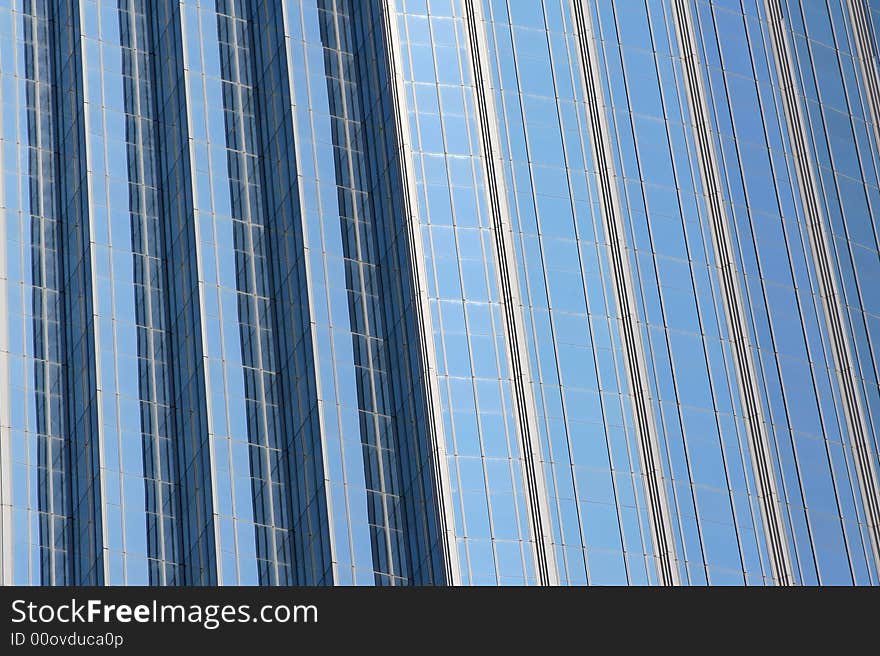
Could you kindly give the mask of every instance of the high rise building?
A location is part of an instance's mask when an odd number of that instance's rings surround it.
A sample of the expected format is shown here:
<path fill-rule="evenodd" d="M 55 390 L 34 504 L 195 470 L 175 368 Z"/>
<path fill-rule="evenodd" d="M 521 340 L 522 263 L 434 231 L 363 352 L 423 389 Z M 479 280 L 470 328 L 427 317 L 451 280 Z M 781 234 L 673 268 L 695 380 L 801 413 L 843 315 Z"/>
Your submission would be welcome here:
<path fill-rule="evenodd" d="M 163 585 L 880 584 L 880 226 L 880 2 L 865 0 L 0 0 L 0 584 Z"/>

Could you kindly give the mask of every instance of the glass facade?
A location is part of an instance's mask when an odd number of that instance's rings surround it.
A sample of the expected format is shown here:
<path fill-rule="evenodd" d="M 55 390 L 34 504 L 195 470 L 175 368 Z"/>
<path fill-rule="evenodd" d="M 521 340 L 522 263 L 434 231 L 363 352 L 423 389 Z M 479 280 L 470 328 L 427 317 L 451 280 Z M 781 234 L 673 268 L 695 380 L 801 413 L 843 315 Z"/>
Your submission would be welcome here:
<path fill-rule="evenodd" d="M 0 585 L 880 585 L 880 229 L 880 5 L 866 0 L 0 0 Z"/>

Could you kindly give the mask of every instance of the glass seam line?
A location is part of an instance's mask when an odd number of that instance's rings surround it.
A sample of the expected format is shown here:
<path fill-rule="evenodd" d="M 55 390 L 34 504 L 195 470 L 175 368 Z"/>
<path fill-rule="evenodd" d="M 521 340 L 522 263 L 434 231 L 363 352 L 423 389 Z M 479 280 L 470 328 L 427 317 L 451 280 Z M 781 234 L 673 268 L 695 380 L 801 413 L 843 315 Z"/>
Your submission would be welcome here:
<path fill-rule="evenodd" d="M 667 586 L 680 584 L 668 503 L 645 360 L 645 354 L 639 329 L 632 277 L 628 262 L 626 238 L 616 186 L 610 135 L 604 114 L 605 105 L 599 74 L 598 54 L 595 49 L 591 19 L 581 0 L 570 0 L 575 21 L 574 29 L 578 47 L 590 134 L 595 156 L 602 217 L 608 237 L 612 274 L 611 281 L 620 318 L 624 365 L 633 403 L 633 417 L 639 438 L 639 454 L 644 473 L 646 493 L 649 501 L 649 513 L 660 582 Z"/>
<path fill-rule="evenodd" d="M 871 460 L 870 450 L 855 370 L 852 365 L 849 340 L 844 327 L 842 302 L 837 281 L 830 266 L 831 252 L 825 232 L 814 166 L 809 151 L 802 109 L 799 101 L 789 40 L 779 0 L 764 0 L 765 7 L 779 83 L 799 186 L 807 220 L 812 253 L 817 272 L 825 319 L 828 326 L 837 377 L 842 397 L 851 446 L 855 456 L 859 485 L 866 512 L 866 519 L 876 562 L 880 569 L 880 492 L 876 475 Z"/>
<path fill-rule="evenodd" d="M 415 177 L 407 109 L 405 103 L 404 81 L 399 63 L 402 59 L 397 20 L 397 0 L 383 0 L 383 27 L 388 45 L 386 65 L 389 69 L 392 82 L 390 86 L 393 113 L 398 119 L 393 127 L 401 158 L 401 185 L 402 203 L 406 217 L 408 253 L 415 278 L 413 282 L 417 301 L 414 305 L 418 327 L 420 364 L 425 374 L 428 421 L 428 429 L 433 452 L 433 475 L 436 481 L 441 539 L 448 585 L 459 585 L 461 581 L 460 561 L 455 543 L 455 529 L 446 444 L 440 413 L 436 357 L 433 340 L 427 337 L 434 334 L 427 294 L 427 277 L 424 252 L 419 233 L 421 225 L 416 202 Z"/>
<path fill-rule="evenodd" d="M 101 430 L 97 377 L 94 312 L 95 301 L 88 177 L 86 166 L 86 135 L 83 100 L 84 92 L 80 5 L 70 0 L 47 3 L 51 26 L 49 30 L 50 69 L 55 127 L 55 154 L 54 161 L 59 230 L 59 270 L 61 274 L 63 326 L 62 335 L 63 399 L 66 436 L 64 442 L 70 467 L 66 483 L 70 512 L 67 569 L 71 585 L 104 585 L 107 564 L 103 556 L 103 488 L 100 470 Z M 82 349 L 82 365 L 91 369 L 82 379 L 70 366 L 75 360 L 73 348 Z M 79 317 L 81 333 L 74 342 L 70 334 L 72 317 Z M 79 176 L 79 183 L 72 198 L 65 195 L 71 176 Z M 86 488 L 86 513 L 79 502 L 81 486 Z M 80 417 L 84 418 L 83 427 L 92 434 L 76 435 Z M 67 83 L 61 73 L 65 66 L 64 55 L 70 60 Z M 92 523 L 84 545 L 82 524 Z M 71 255 L 80 257 L 80 266 L 72 266 Z M 68 161 L 76 163 L 68 168 Z M 80 216 L 75 214 L 78 205 Z"/>
<path fill-rule="evenodd" d="M 9 394 L 4 392 L 0 397 L 0 586 L 12 585 L 14 581 L 13 561 L 14 557 L 14 544 L 12 516 L 13 503 L 12 488 L 11 427 Z M 7 320 L 2 320 L 0 324 L 0 390 L 10 390 L 9 369 L 9 329 Z M 8 309 L 8 285 L 7 242 L 4 238 L 0 243 L 0 308 Z M 6 220 L 7 211 L 5 190 L 6 184 L 0 184 L 0 235 L 7 235 Z M 0 132 L 0 172 L 5 172 L 4 156 L 7 141 Z M 5 103 L 0 103 L 0 126 L 6 125 L 4 119 Z"/>
<path fill-rule="evenodd" d="M 216 550 L 218 529 L 214 520 L 215 490 L 213 459 L 210 442 L 209 396 L 204 364 L 204 324 L 198 276 L 200 249 L 195 223 L 190 126 L 192 118 L 188 109 L 188 91 L 183 77 L 188 69 L 179 1 L 148 0 L 147 6 L 149 43 L 152 51 L 150 77 L 153 88 L 154 121 L 156 133 L 158 209 L 162 227 L 165 285 L 165 308 L 169 338 L 167 372 L 171 402 L 175 405 L 172 413 L 174 466 L 179 504 L 181 585 L 216 585 L 220 574 Z M 169 170 L 168 153 L 164 143 L 170 129 L 177 129 L 179 141 L 186 142 L 178 155 L 187 162 L 177 165 L 185 169 L 177 174 L 178 188 L 169 189 Z M 177 389 L 185 384 L 192 387 L 193 383 L 184 383 L 182 367 L 187 364 L 195 367 L 193 374 L 202 393 L 193 406 L 181 407 L 186 390 Z M 184 305 L 178 297 L 178 284 L 172 284 L 173 276 L 181 266 L 189 279 L 182 283 L 191 286 L 191 296 Z M 176 191 L 181 193 L 179 203 L 186 204 L 177 210 L 179 225 L 171 225 L 169 197 Z M 190 254 L 181 253 L 180 234 L 174 239 L 174 228 L 187 232 L 196 252 Z M 188 364 L 182 362 L 187 330 L 191 331 L 193 358 Z M 177 99 L 178 124 L 168 125 L 167 106 Z M 208 525 L 214 535 L 193 534 L 193 528 L 200 529 Z M 205 428 L 204 440 L 191 434 L 194 423 L 197 429 Z M 187 440 L 194 442 L 192 453 L 186 453 Z M 178 75 L 182 78 L 178 81 L 168 80 L 165 75 Z M 173 320 L 175 310 L 183 319 Z M 182 306 L 196 309 L 178 312 Z M 180 428 L 189 425 L 185 435 Z M 160 21 L 167 21 L 164 31 Z M 189 324 L 181 325 L 188 318 Z"/>
<path fill-rule="evenodd" d="M 536 417 L 536 410 L 522 312 L 522 303 L 517 275 L 511 224 L 502 170 L 503 164 L 498 146 L 500 139 L 490 79 L 482 72 L 488 68 L 486 38 L 483 29 L 484 21 L 479 0 L 464 0 L 470 55 L 474 77 L 478 127 L 480 132 L 496 260 L 502 300 L 505 334 L 514 391 L 517 425 L 524 463 L 525 487 L 529 510 L 528 516 L 532 535 L 539 583 L 543 585 L 560 585 L 552 541 L 549 502 L 543 470 Z"/>
<path fill-rule="evenodd" d="M 858 0 L 846 0 L 847 7 L 853 29 L 858 61 L 867 95 L 867 103 L 871 116 L 872 126 L 876 144 L 880 149 L 880 126 L 878 122 L 880 118 L 880 81 L 875 63 L 877 54 L 873 51 L 871 36 L 871 29 L 865 13 L 865 5 Z"/>
<path fill-rule="evenodd" d="M 729 225 L 723 195 L 717 158 L 712 144 L 707 95 L 703 83 L 694 32 L 691 28 L 693 21 L 689 0 L 674 0 L 672 8 L 686 82 L 685 88 L 697 150 L 697 157 L 710 217 L 710 227 L 720 280 L 728 328 L 735 355 L 734 359 L 745 422 L 749 437 L 752 466 L 755 472 L 764 523 L 765 534 L 772 556 L 773 576 L 780 585 L 791 585 L 793 580 L 792 567 L 782 517 L 767 432 L 767 423 L 763 413 L 752 354 L 752 347 L 746 323 Z"/>

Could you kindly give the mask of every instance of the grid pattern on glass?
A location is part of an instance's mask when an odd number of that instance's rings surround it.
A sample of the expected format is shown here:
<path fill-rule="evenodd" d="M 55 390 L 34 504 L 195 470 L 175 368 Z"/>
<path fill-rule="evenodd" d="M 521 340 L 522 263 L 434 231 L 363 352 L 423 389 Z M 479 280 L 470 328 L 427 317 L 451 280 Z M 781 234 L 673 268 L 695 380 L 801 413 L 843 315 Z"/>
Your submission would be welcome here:
<path fill-rule="evenodd" d="M 352 27 L 352 44 L 357 72 L 364 173 L 375 237 L 375 259 L 379 298 L 386 352 L 391 416 L 400 472 L 401 518 L 404 527 L 410 583 L 424 585 L 452 581 L 454 577 L 441 526 L 442 484 L 435 476 L 440 460 L 435 458 L 437 434 L 430 398 L 430 380 L 427 376 L 427 348 L 417 282 L 418 268 L 412 242 L 414 228 L 408 216 L 402 154 L 399 142 L 403 130 L 395 102 L 396 81 L 392 78 L 390 45 L 386 40 L 385 29 L 388 17 L 380 0 L 348 0 L 346 4 Z"/>
<path fill-rule="evenodd" d="M 659 585 L 676 585 L 680 583 L 679 569 L 676 564 L 676 553 L 662 464 L 659 437 L 657 433 L 645 354 L 636 306 L 636 287 L 629 262 L 629 251 L 626 221 L 616 183 L 619 175 L 615 161 L 613 140 L 607 114 L 602 78 L 602 67 L 594 33 L 592 13 L 581 0 L 573 0 L 572 4 L 581 54 L 585 101 L 590 124 L 602 216 L 609 247 L 611 282 L 620 317 L 619 325 L 623 350 L 623 371 L 630 389 L 633 412 L 633 427 L 638 437 L 640 459 L 645 479 L 646 498 Z"/>
<path fill-rule="evenodd" d="M 18 583 L 514 584 L 550 581 L 547 543 L 563 584 L 682 582 L 768 584 L 774 579 L 760 500 L 743 370 L 752 378 L 770 450 L 763 456 L 782 501 L 773 525 L 785 532 L 786 563 L 796 584 L 878 584 L 879 442 L 880 239 L 873 217 L 880 199 L 880 146 L 866 52 L 877 52 L 880 9 L 868 2 L 865 27 L 854 18 L 855 0 L 672 0 L 617 3 L 610 0 L 0 0 L 0 235 L 0 375 L 9 387 L 0 391 L 3 524 L 15 532 L 0 578 Z M 715 254 L 721 224 L 731 243 L 726 263 Z M 730 330 L 732 314 L 743 317 L 744 340 Z M 532 526 L 549 509 L 550 523 Z"/>
<path fill-rule="evenodd" d="M 343 6 L 319 2 L 278 8 L 260 2 L 251 6 L 255 27 L 269 37 L 256 52 L 256 83 L 260 108 L 271 108 L 270 120 L 261 125 L 260 134 L 268 139 L 267 186 L 269 208 L 281 204 L 286 213 L 273 231 L 290 237 L 292 250 L 278 253 L 289 260 L 274 263 L 283 270 L 293 268 L 301 285 L 291 290 L 288 274 L 279 282 L 302 301 L 297 314 L 312 321 L 298 327 L 297 357 L 291 365 L 304 369 L 306 385 L 300 387 L 300 415 L 291 418 L 311 435 L 300 452 L 292 454 L 291 476 L 315 485 L 314 491 L 298 489 L 293 524 L 295 548 L 310 550 L 311 564 L 303 559 L 304 576 L 327 577 L 342 585 L 403 582 L 399 498 L 387 491 L 399 485 L 388 414 L 378 404 L 388 405 L 383 362 L 385 344 L 375 338 L 383 328 L 375 306 L 377 299 L 368 209 L 362 181 L 363 154 L 354 140 L 359 134 L 353 61 L 350 51 L 351 29 Z M 289 171 L 296 171 L 295 186 L 286 194 L 268 184 L 277 161 Z M 322 525 L 317 541 L 298 541 L 314 521 Z M 282 300 L 277 314 L 288 322 L 288 300 Z M 280 90 L 269 85 L 274 73 L 283 79 Z M 310 461 L 320 468 L 310 471 Z"/>
<path fill-rule="evenodd" d="M 465 23 L 475 91 L 476 124 L 479 135 L 485 169 L 486 193 L 489 200 L 487 208 L 494 239 L 497 278 L 506 350 L 510 357 L 511 388 L 516 432 L 520 440 L 524 492 L 528 510 L 529 531 L 533 537 L 536 582 L 541 585 L 554 585 L 558 581 L 555 553 L 551 540 L 549 499 L 543 470 L 540 439 L 536 418 L 529 353 L 521 346 L 527 341 L 525 323 L 523 319 L 519 280 L 513 261 L 514 238 L 509 214 L 494 95 L 489 74 L 489 56 L 481 3 L 464 0 Z"/>
<path fill-rule="evenodd" d="M 523 584 L 535 582 L 534 554 L 523 488 L 523 462 L 513 414 L 512 387 L 498 287 L 493 234 L 487 204 L 485 172 L 474 104 L 475 99 L 462 2 L 406 1 L 396 8 L 402 66 L 417 191 L 434 334 L 441 408 L 449 452 L 449 465 L 456 538 L 463 584 Z"/>
<path fill-rule="evenodd" d="M 875 143 L 880 143 L 880 71 L 875 63 L 877 50 L 876 31 L 873 21 L 875 17 L 875 11 L 871 9 L 868 3 L 861 0 L 846 0 L 846 6 L 852 27 L 854 45 L 865 90 L 865 101 L 868 112 L 866 118 L 870 124 L 875 138 Z"/>
<path fill-rule="evenodd" d="M 505 163 L 519 274 L 523 284 L 529 347 L 549 489 L 554 506 L 553 532 L 561 581 L 565 584 L 647 583 L 655 578 L 638 453 L 635 445 L 625 379 L 621 375 L 621 348 L 614 321 L 616 310 L 611 290 L 607 246 L 598 206 L 592 148 L 588 138 L 570 3 L 550 0 L 544 3 L 485 3 Z"/>
<path fill-rule="evenodd" d="M 9 389 L 8 393 L 10 454 L 11 458 L 14 546 L 13 582 L 21 585 L 62 585 L 68 583 L 68 554 L 69 550 L 67 480 L 63 423 L 59 279 L 55 154 L 47 7 L 45 2 L 4 0 L 0 5 L 0 77 L 2 81 L 2 137 L 5 228 L 4 239 L 7 304 L 2 317 L 8 332 Z"/>
<path fill-rule="evenodd" d="M 771 577 L 747 440 L 720 292 L 699 173 L 697 169 L 673 20 L 668 3 L 635 4 L 625 7 L 597 1 L 592 10 L 613 139 L 615 163 L 621 177 L 618 183 L 631 251 L 630 262 L 636 282 L 638 313 L 646 349 L 656 424 L 662 449 L 681 580 L 693 584 L 762 584 Z"/>

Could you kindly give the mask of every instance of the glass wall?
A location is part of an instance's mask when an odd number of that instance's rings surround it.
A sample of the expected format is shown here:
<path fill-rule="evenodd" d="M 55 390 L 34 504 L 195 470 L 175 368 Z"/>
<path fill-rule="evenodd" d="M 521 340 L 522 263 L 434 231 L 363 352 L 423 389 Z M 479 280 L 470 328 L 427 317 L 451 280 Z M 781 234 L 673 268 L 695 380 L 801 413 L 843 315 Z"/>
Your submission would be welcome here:
<path fill-rule="evenodd" d="M 873 217 L 880 209 L 880 109 L 870 54 L 879 46 L 880 9 L 841 0 L 130 0 L 0 0 L 0 520 L 4 525 L 0 579 L 22 584 L 195 585 L 880 584 L 880 296 L 880 238 Z"/>

